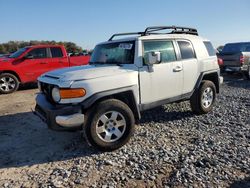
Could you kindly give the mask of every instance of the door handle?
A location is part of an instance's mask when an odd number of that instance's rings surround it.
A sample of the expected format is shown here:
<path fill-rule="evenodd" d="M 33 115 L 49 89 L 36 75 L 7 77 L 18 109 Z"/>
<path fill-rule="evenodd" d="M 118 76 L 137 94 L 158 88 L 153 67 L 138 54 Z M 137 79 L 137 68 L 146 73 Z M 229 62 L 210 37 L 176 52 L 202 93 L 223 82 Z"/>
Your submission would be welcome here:
<path fill-rule="evenodd" d="M 49 64 L 46 62 L 40 62 L 40 64 Z"/>
<path fill-rule="evenodd" d="M 182 67 L 178 66 L 176 66 L 173 70 L 174 72 L 178 72 L 182 71 Z"/>

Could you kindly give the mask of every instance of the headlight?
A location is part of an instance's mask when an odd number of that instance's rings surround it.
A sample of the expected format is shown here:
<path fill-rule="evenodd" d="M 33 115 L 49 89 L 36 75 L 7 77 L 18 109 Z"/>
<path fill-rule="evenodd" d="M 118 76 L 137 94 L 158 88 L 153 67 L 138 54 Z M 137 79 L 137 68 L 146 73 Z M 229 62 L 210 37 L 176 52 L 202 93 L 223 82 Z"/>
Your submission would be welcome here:
<path fill-rule="evenodd" d="M 59 88 L 55 87 L 52 89 L 52 97 L 55 102 L 59 102 L 61 98 L 60 93 L 60 92 Z"/>

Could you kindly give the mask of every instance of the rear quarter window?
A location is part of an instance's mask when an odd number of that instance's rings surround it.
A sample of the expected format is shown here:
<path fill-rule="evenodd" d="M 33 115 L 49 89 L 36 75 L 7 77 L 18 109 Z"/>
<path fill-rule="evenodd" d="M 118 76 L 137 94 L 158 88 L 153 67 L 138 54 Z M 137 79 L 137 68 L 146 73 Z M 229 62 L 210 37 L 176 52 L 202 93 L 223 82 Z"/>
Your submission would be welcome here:
<path fill-rule="evenodd" d="M 210 43 L 212 42 L 206 41 L 203 42 L 206 48 L 209 55 L 210 56 L 215 56 L 216 54 L 216 52 L 212 44 Z"/>
<path fill-rule="evenodd" d="M 183 60 L 187 59 L 191 59 L 196 58 L 193 47 L 191 43 L 187 41 L 177 41 L 178 44 L 180 49 L 181 57 Z"/>

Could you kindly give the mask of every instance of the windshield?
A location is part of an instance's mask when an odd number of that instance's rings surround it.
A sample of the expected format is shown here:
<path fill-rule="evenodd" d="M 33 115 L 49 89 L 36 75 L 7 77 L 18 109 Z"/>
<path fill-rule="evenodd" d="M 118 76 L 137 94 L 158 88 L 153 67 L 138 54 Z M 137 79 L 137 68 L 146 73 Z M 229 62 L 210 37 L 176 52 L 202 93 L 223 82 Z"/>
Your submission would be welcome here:
<path fill-rule="evenodd" d="M 130 41 L 128 42 L 120 42 L 105 44 L 97 45 L 95 48 L 91 57 L 90 64 L 133 64 L 134 59 L 135 43 L 134 41 Z"/>
<path fill-rule="evenodd" d="M 29 47 L 25 47 L 27 48 L 22 48 L 15 52 L 10 55 L 9 58 L 16 58 L 20 57 L 23 53 L 29 49 Z"/>
<path fill-rule="evenodd" d="M 222 52 L 222 53 L 226 53 L 239 52 L 250 52 L 250 43 L 232 43 L 230 44 L 226 44 L 223 49 Z"/>

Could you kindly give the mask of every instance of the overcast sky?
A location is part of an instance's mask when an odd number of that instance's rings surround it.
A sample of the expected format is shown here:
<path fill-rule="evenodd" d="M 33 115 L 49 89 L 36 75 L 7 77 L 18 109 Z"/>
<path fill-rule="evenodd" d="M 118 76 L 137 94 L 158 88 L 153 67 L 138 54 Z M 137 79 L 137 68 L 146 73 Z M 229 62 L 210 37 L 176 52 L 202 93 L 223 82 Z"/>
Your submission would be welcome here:
<path fill-rule="evenodd" d="M 197 28 L 200 35 L 211 40 L 215 47 L 229 42 L 240 41 L 250 41 L 250 26 L 249 22 L 250 4 L 250 0 L 190 0 L 186 1 L 182 0 L 107 0 L 37 0 L 0 0 L 0 43 L 12 40 L 43 40 L 72 41 L 85 48 L 92 49 L 96 43 L 107 40 L 113 33 L 121 32 L 140 31 L 144 30 L 146 26 L 165 25 L 177 25 L 193 27 Z"/>

